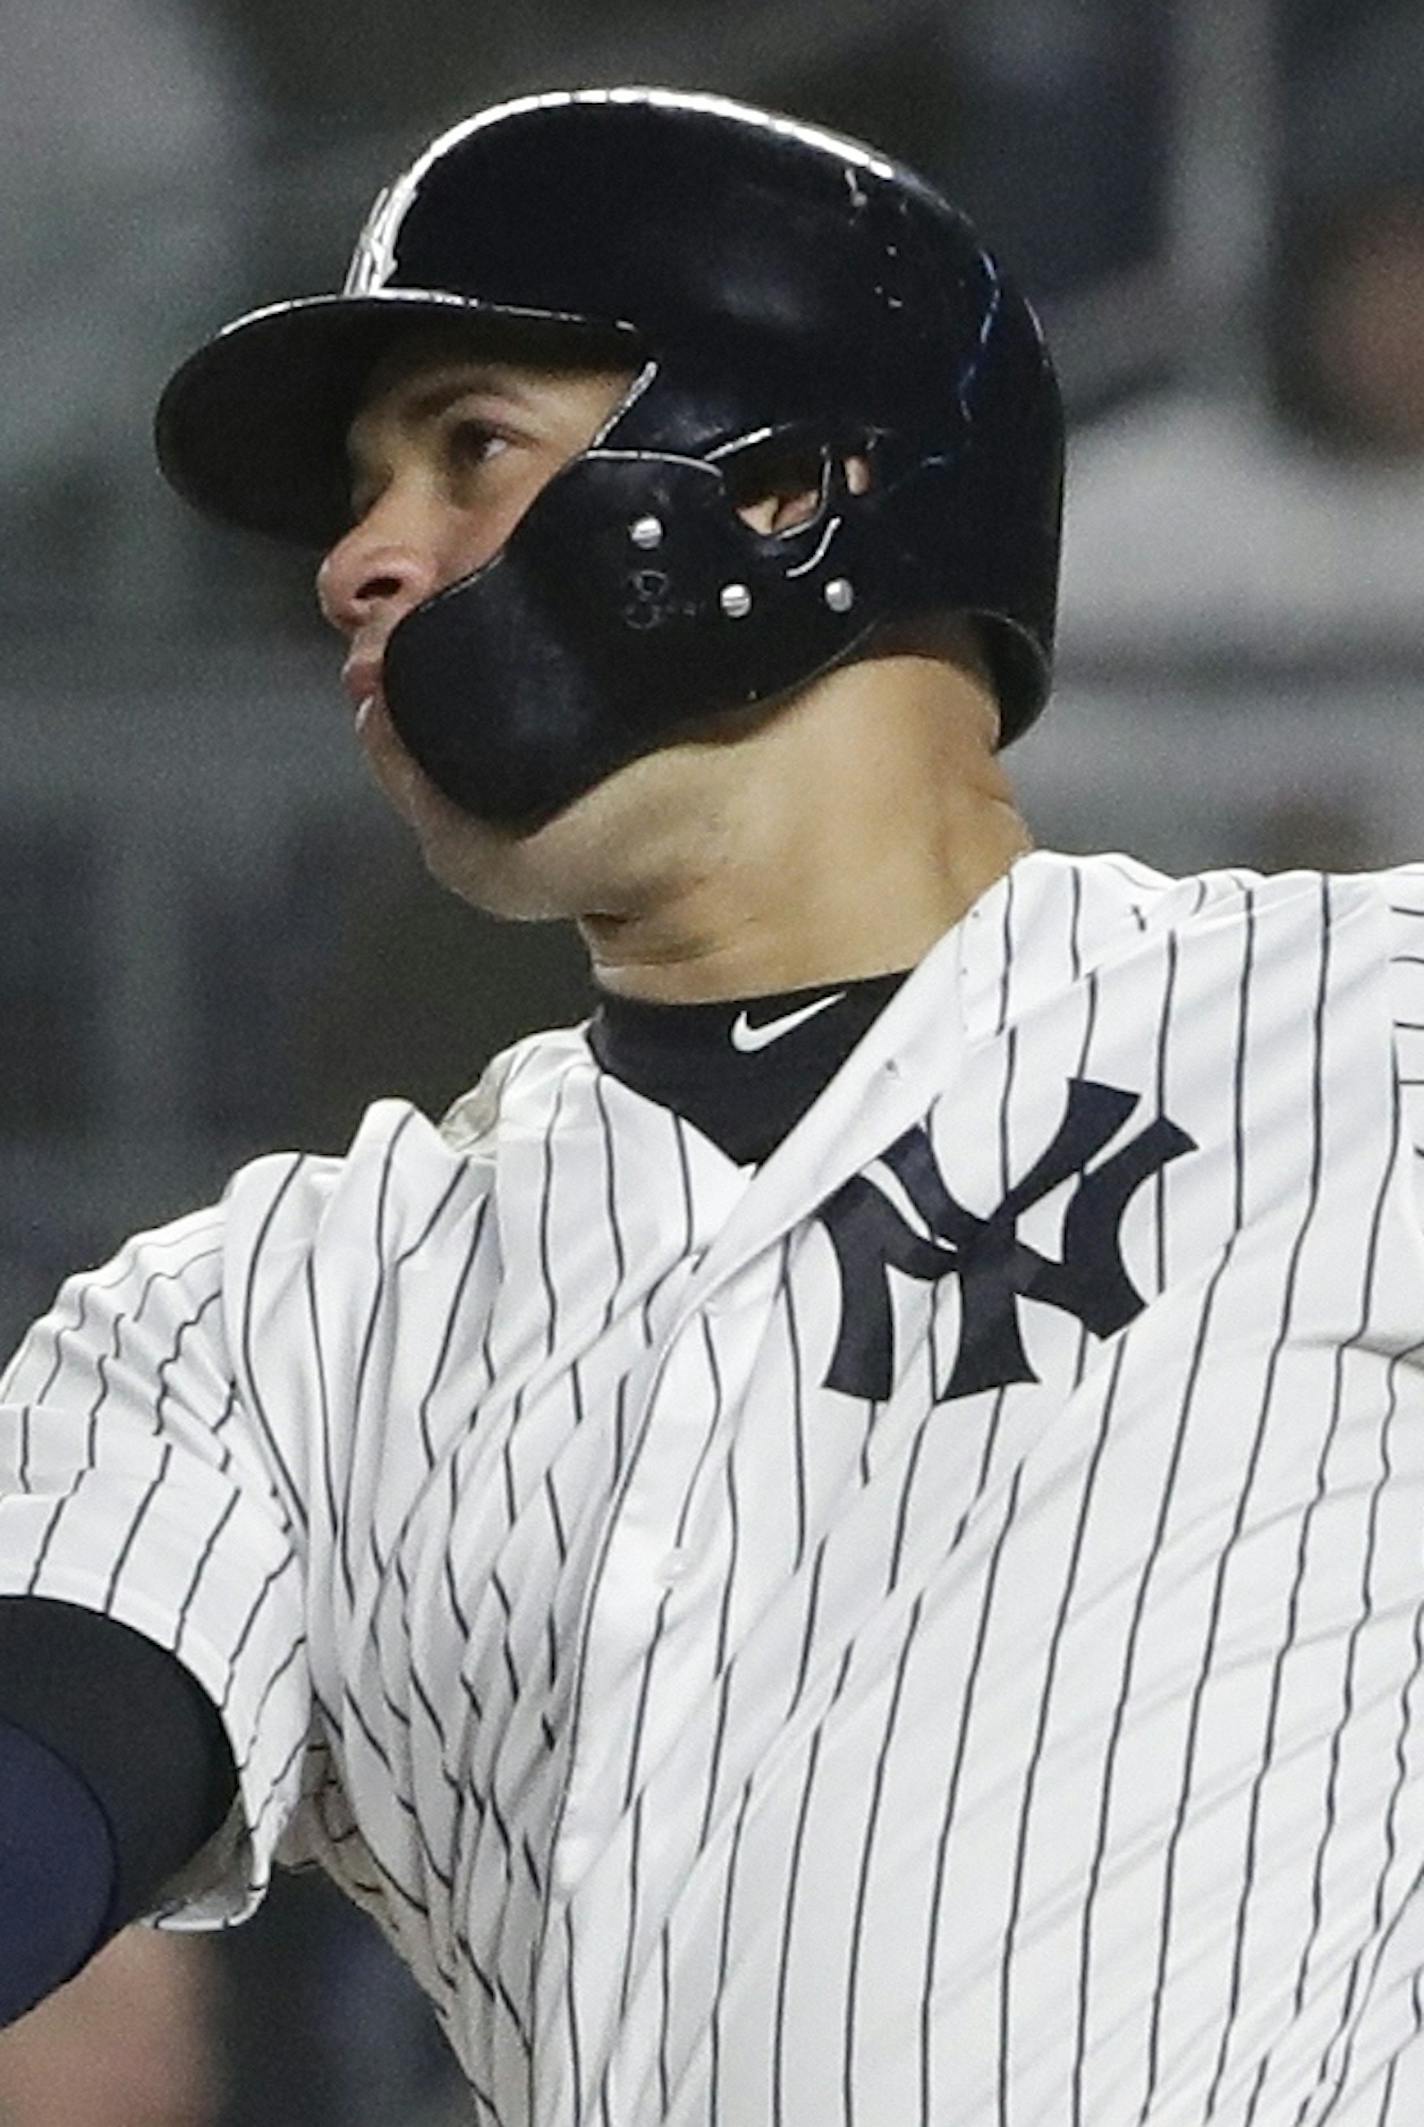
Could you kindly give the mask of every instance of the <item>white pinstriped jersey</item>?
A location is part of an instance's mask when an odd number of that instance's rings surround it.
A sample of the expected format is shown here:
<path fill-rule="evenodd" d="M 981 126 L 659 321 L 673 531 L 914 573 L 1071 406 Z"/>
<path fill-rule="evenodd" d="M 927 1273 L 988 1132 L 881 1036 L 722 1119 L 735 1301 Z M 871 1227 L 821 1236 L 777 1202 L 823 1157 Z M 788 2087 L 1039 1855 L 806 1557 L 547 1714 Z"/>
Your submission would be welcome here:
<path fill-rule="evenodd" d="M 188 1924 L 237 1919 L 257 1902 L 272 1860 L 318 1860 L 384 1925 L 431 1994 L 488 2122 L 504 2127 L 1197 2127 L 1411 2127 L 1424 2116 L 1424 1719 L 1424 1159 L 1424 868 L 1349 879 L 1221 874 L 1170 882 L 1125 859 L 1029 855 L 927 956 L 783 1146 L 755 1173 L 597 1067 L 580 1029 L 534 1037 L 503 1056 L 440 1132 L 402 1103 L 378 1104 L 343 1160 L 273 1156 L 240 1172 L 221 1207 L 136 1241 L 107 1269 L 72 1281 L 0 1383 L 0 1583 L 98 1607 L 175 1648 L 221 1707 L 242 1776 L 240 1810 L 173 1899 Z"/>

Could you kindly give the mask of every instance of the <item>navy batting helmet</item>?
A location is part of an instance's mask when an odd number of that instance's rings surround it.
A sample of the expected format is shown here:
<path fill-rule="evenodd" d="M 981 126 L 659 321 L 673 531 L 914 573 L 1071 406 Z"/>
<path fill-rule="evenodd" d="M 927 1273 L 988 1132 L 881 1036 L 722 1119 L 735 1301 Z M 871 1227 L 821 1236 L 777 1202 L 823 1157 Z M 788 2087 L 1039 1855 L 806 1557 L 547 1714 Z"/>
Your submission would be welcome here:
<path fill-rule="evenodd" d="M 179 492 L 212 515 L 266 534 L 320 548 L 350 525 L 345 438 L 375 365 L 414 324 L 454 318 L 567 360 L 626 361 L 635 381 L 601 434 L 542 490 L 495 559 L 407 614 L 385 648 L 384 691 L 397 732 L 438 787 L 477 816 L 513 824 L 545 817 L 607 774 L 715 714 L 773 700 L 859 651 L 884 621 L 954 612 L 980 624 L 1009 739 L 1033 719 L 1048 693 L 1057 597 L 1064 431 L 1058 390 L 1034 315 L 962 216 L 916 175 L 855 141 L 716 97 L 643 88 L 530 96 L 478 114 L 442 136 L 375 202 L 341 293 L 274 305 L 239 319 L 192 356 L 169 382 L 156 417 L 160 465 Z M 791 455 L 820 465 L 819 504 L 809 520 L 775 534 L 753 530 L 736 506 L 757 492 L 757 470 Z M 843 468 L 853 454 L 869 458 L 870 485 L 852 493 Z"/>

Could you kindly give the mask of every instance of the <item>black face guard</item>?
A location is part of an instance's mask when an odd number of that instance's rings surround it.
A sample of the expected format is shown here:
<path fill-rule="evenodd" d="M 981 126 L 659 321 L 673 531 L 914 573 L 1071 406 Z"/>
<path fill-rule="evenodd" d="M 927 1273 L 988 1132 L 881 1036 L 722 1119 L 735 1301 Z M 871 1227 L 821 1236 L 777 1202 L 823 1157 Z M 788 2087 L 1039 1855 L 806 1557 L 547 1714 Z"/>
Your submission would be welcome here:
<path fill-rule="evenodd" d="M 827 670 L 863 643 L 883 608 L 871 497 L 850 494 L 841 460 L 822 452 L 819 503 L 810 517 L 792 530 L 763 536 L 737 514 L 735 463 L 595 447 L 564 469 L 536 499 L 498 557 L 409 614 L 393 632 L 385 653 L 384 686 L 392 724 L 436 787 L 475 816 L 504 826 L 536 823 L 630 761 L 719 715 L 765 703 Z"/>

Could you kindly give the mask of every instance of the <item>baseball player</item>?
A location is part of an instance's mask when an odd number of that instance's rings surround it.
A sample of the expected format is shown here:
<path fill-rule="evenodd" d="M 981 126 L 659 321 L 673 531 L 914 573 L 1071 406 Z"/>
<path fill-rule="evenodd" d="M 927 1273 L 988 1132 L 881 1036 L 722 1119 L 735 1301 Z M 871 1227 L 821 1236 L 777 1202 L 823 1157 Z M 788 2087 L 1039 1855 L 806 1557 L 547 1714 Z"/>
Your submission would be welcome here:
<path fill-rule="evenodd" d="M 613 90 L 530 97 L 446 133 L 376 203 L 344 290 L 239 319 L 178 371 L 159 408 L 160 460 L 179 491 L 223 520 L 321 551 L 320 600 L 343 637 L 360 744 L 442 880 L 490 911 L 579 923 L 601 994 L 589 1022 L 519 1042 L 438 1126 L 400 1100 L 376 1103 L 343 1158 L 277 1153 L 239 1171 L 220 1205 L 144 1236 L 64 1289 L 0 1382 L 4 2011 L 17 2014 L 132 1916 L 210 1928 L 250 1914 L 277 1864 L 318 1863 L 376 1919 L 430 1994 L 487 2127 L 1314 2127 L 1412 2127 L 1424 2114 L 1424 1721 L 1424 874 L 1163 877 L 1132 860 L 1031 850 L 1000 757 L 1045 701 L 1053 637 L 1063 424 L 1031 312 L 961 218 L 911 173 L 856 143 L 707 96 Z"/>

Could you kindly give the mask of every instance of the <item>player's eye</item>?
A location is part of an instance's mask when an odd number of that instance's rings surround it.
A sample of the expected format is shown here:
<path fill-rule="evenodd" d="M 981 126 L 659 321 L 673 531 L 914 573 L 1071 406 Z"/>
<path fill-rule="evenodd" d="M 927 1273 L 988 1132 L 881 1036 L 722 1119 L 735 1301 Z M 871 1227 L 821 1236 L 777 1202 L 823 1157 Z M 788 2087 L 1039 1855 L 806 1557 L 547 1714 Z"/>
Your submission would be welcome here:
<path fill-rule="evenodd" d="M 447 459 L 461 471 L 481 467 L 508 449 L 510 440 L 486 422 L 467 416 L 452 422 L 446 433 L 445 444 Z"/>

